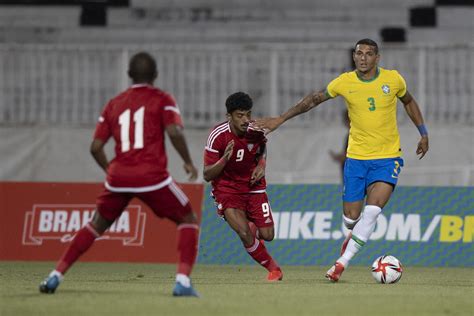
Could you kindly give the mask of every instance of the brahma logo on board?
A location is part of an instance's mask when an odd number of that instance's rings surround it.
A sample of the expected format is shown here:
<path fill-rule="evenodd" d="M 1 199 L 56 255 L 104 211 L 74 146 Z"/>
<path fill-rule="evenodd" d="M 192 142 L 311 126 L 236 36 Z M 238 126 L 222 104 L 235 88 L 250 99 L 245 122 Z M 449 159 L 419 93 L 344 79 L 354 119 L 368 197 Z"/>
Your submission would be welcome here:
<path fill-rule="evenodd" d="M 95 204 L 38 204 L 33 206 L 32 211 L 26 212 L 24 222 L 22 243 L 25 245 L 33 245 L 37 246 L 42 245 L 43 240 L 58 240 L 61 242 L 67 242 L 71 241 L 77 231 L 89 222 L 92 218 L 95 211 Z M 122 214 L 104 234 L 96 240 L 121 240 L 124 246 L 142 246 L 143 242 L 146 219 L 146 213 L 141 210 L 141 206 L 137 205 L 129 205 Z"/>

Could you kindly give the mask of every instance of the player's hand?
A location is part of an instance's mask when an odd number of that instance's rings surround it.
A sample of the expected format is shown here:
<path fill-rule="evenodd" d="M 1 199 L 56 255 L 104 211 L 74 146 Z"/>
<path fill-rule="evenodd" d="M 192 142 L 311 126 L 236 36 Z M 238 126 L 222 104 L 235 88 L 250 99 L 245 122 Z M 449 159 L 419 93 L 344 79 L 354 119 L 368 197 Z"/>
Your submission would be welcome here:
<path fill-rule="evenodd" d="M 335 162 L 342 163 L 345 161 L 346 155 L 344 152 L 340 153 L 337 153 L 331 150 L 329 150 L 329 153 L 331 157 Z"/>
<path fill-rule="evenodd" d="M 253 171 L 251 176 L 250 185 L 252 186 L 260 181 L 265 175 L 265 167 L 263 166 L 258 165 Z"/>
<path fill-rule="evenodd" d="M 424 157 L 427 152 L 429 148 L 429 141 L 428 136 L 422 136 L 418 144 L 418 146 L 416 152 L 417 155 L 420 155 L 419 159 L 421 159 Z"/>
<path fill-rule="evenodd" d="M 229 161 L 232 155 L 233 151 L 234 144 L 234 140 L 231 140 L 227 145 L 223 156 L 226 161 Z"/>
<path fill-rule="evenodd" d="M 195 181 L 197 178 L 198 172 L 195 166 L 191 163 L 185 163 L 184 166 L 183 166 L 186 173 L 189 177 L 188 176 L 189 181 Z"/>
<path fill-rule="evenodd" d="M 257 119 L 253 122 L 251 124 L 252 128 L 264 131 L 265 135 L 268 134 L 276 129 L 282 124 L 284 123 L 284 122 L 283 118 L 279 117 L 268 117 L 270 118 L 265 118 Z"/>

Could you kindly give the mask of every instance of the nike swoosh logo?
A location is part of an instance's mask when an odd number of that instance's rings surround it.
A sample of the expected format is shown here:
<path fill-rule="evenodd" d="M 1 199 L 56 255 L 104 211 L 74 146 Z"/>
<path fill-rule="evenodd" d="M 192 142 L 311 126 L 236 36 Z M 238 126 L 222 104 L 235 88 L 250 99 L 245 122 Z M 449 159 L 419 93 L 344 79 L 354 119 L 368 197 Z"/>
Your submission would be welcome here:
<path fill-rule="evenodd" d="M 357 92 L 358 91 L 348 91 L 349 95 L 350 94 Z"/>
<path fill-rule="evenodd" d="M 391 175 L 392 178 L 398 178 L 398 176 Z"/>

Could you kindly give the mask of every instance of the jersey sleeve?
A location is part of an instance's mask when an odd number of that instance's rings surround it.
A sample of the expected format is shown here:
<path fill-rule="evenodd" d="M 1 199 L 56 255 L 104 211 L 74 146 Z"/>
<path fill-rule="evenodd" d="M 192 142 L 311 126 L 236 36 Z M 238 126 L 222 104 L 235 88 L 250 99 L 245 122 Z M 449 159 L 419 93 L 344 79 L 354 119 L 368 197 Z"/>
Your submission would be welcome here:
<path fill-rule="evenodd" d="M 94 139 L 99 139 L 103 141 L 105 143 L 111 137 L 112 133 L 112 129 L 110 125 L 108 114 L 109 110 L 109 104 L 107 104 L 99 118 L 97 123 L 94 135 Z"/>
<path fill-rule="evenodd" d="M 266 143 L 266 139 L 265 134 L 263 130 L 259 130 L 254 128 L 250 125 L 249 125 L 246 132 L 245 137 L 248 143 Z"/>
<path fill-rule="evenodd" d="M 206 144 L 204 155 L 204 165 L 206 166 L 211 165 L 217 162 L 220 158 L 221 154 L 225 149 L 225 146 L 223 149 L 222 146 L 224 143 L 224 137 L 220 135 L 215 138 L 214 140 L 213 136 L 212 138 L 213 134 L 211 131 L 211 133 Z"/>
<path fill-rule="evenodd" d="M 400 98 L 401 98 L 406 95 L 407 91 L 407 88 L 405 80 L 396 70 L 395 72 L 396 76 L 398 77 L 399 83 L 399 88 L 397 93 L 397 97 Z"/>
<path fill-rule="evenodd" d="M 326 89 L 326 92 L 329 97 L 333 98 L 337 97 L 340 93 L 339 90 L 342 80 L 342 75 L 339 76 L 331 81 L 328 85 Z"/>
<path fill-rule="evenodd" d="M 167 125 L 175 124 L 180 126 L 183 127 L 183 124 L 179 108 L 173 96 L 169 95 L 166 95 L 163 100 L 163 122 L 164 126 L 169 126 Z"/>

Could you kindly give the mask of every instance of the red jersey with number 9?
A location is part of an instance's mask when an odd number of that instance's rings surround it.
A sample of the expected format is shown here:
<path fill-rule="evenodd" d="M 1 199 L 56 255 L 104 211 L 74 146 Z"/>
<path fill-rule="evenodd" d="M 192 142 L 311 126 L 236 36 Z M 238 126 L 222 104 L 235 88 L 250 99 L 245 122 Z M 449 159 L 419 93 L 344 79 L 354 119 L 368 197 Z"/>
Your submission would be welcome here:
<path fill-rule="evenodd" d="M 155 190 L 170 177 L 167 168 L 167 158 L 165 148 L 165 126 L 172 124 L 182 125 L 182 121 L 178 107 L 173 97 L 169 94 L 148 84 L 136 84 L 114 98 L 106 105 L 97 123 L 94 138 L 107 142 L 111 136 L 115 141 L 115 158 L 110 162 L 107 172 L 106 186 L 110 191 L 125 192 L 143 192 Z"/>
<path fill-rule="evenodd" d="M 214 191 L 229 193 L 258 193 L 265 192 L 266 186 L 265 178 L 263 178 L 252 186 L 250 185 L 251 175 L 257 165 L 257 161 L 256 157 L 259 153 L 261 146 L 265 145 L 266 139 L 263 133 L 250 130 L 242 137 L 235 135 L 231 130 L 228 122 L 225 122 L 213 128 L 210 134 L 205 148 L 204 161 L 205 166 L 215 164 L 223 155 L 227 144 L 232 140 L 234 140 L 233 152 L 223 171 L 217 178 L 212 181 L 212 186 Z"/>

